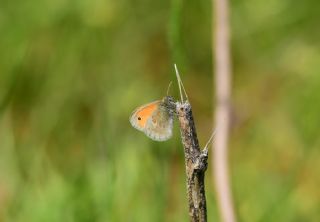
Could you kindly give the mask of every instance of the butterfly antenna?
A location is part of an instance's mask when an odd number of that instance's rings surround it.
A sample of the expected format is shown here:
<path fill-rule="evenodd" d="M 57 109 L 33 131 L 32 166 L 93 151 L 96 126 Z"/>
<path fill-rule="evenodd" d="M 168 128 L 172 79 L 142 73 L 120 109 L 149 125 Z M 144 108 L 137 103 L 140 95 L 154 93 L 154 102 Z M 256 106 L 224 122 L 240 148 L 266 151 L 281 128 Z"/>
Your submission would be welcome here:
<path fill-rule="evenodd" d="M 175 69 L 176 73 L 176 75 L 178 83 L 180 93 L 181 101 L 182 103 L 183 101 L 183 96 L 181 88 L 183 89 L 186 99 L 189 100 L 185 89 L 181 79 L 180 76 L 178 69 L 176 64 L 174 64 Z"/>
<path fill-rule="evenodd" d="M 172 81 L 170 81 L 170 82 L 167 89 L 167 96 L 168 96 L 170 88 L 172 84 Z"/>
<path fill-rule="evenodd" d="M 208 145 L 212 142 L 214 137 L 216 133 L 216 129 L 215 129 L 209 139 L 204 148 L 204 149 L 208 149 Z"/>

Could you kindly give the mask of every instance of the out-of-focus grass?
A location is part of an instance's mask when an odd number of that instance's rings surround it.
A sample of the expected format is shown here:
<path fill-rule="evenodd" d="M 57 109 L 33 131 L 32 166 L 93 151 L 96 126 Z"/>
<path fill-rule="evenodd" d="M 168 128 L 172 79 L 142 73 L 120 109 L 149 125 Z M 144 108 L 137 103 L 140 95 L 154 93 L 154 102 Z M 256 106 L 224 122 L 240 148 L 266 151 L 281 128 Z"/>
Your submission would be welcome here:
<path fill-rule="evenodd" d="M 178 62 L 193 108 L 201 144 L 205 143 L 212 131 L 212 114 L 214 106 L 212 101 L 211 8 L 210 2 L 157 1 L 151 2 L 141 0 L 136 2 L 112 1 L 61 1 L 18 0 L 0 2 L 0 221 L 188 221 L 185 191 L 183 154 L 177 126 L 172 140 L 162 143 L 153 142 L 129 125 L 128 116 L 135 107 L 164 96 L 169 81 L 174 80 L 173 62 Z M 237 213 L 240 221 L 318 221 L 320 217 L 320 193 L 318 187 L 320 183 L 320 142 L 319 138 L 320 124 L 320 80 L 319 71 L 320 51 L 318 22 L 320 5 L 317 1 L 300 2 L 293 0 L 267 2 L 252 0 L 245 2 L 232 2 L 232 51 L 234 68 L 233 87 L 233 120 L 230 153 L 231 174 Z M 207 175 L 207 192 L 209 220 L 214 221 L 218 219 L 210 168 Z"/>

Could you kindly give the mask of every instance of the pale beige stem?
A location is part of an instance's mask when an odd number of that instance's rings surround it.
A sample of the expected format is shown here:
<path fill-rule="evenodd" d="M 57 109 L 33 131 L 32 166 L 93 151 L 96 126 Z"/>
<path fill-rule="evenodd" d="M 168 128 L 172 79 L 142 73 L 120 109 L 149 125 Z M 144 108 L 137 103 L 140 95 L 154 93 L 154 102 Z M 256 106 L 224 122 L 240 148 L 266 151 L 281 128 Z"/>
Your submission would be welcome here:
<path fill-rule="evenodd" d="M 231 193 L 228 168 L 228 144 L 229 136 L 230 114 L 231 75 L 229 32 L 228 4 L 228 0 L 213 0 L 213 17 L 215 21 L 213 24 L 213 50 L 215 54 L 213 63 L 215 67 L 216 103 L 215 122 L 214 128 L 217 130 L 215 138 L 214 145 L 213 165 L 214 180 L 216 188 L 218 205 L 222 220 L 225 222 L 235 222 L 236 220 L 233 207 L 232 195 Z"/>

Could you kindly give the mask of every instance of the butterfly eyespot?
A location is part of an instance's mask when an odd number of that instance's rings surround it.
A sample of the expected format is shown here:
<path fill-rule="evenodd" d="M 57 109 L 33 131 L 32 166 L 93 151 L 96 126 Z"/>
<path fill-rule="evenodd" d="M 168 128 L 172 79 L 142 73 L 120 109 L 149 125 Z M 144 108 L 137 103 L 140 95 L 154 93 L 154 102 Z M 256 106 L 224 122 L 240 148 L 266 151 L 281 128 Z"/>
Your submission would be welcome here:
<path fill-rule="evenodd" d="M 138 117 L 138 120 L 141 120 L 141 117 Z"/>

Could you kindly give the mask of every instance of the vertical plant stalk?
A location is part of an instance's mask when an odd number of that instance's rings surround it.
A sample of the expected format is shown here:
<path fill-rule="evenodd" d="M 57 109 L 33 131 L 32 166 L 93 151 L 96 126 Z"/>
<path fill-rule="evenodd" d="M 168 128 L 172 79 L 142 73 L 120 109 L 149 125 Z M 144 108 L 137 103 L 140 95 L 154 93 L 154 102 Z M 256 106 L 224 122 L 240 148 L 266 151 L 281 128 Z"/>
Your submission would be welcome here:
<path fill-rule="evenodd" d="M 230 114 L 231 75 L 230 53 L 229 32 L 229 23 L 228 0 L 213 0 L 212 5 L 214 8 L 212 13 L 215 26 L 213 22 L 213 50 L 215 54 L 213 63 L 215 66 L 216 103 L 215 122 L 216 135 L 214 143 L 215 151 L 215 155 L 213 155 L 213 171 L 214 175 L 213 176 L 216 188 L 217 198 L 220 213 L 223 221 L 226 222 L 235 222 L 236 220 L 233 207 L 232 194 L 231 194 L 229 177 L 228 162 L 228 144 L 229 136 Z"/>
<path fill-rule="evenodd" d="M 204 180 L 205 176 L 205 172 L 207 168 L 207 164 L 208 152 L 207 147 L 201 152 L 199 145 L 191 107 L 190 103 L 187 101 L 182 102 L 176 102 L 176 111 L 180 125 L 180 130 L 182 139 L 182 143 L 184 148 L 185 160 L 186 173 L 187 179 L 187 192 L 189 207 L 189 211 L 190 221 L 195 222 L 206 222 L 207 220 L 206 198 L 205 195 L 205 185 Z"/>

